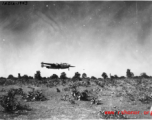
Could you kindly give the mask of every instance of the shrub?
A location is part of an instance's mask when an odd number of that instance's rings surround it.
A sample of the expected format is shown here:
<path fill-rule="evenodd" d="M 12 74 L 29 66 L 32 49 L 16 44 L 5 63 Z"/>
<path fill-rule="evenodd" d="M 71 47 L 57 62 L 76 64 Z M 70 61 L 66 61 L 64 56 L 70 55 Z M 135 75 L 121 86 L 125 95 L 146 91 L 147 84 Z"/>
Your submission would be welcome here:
<path fill-rule="evenodd" d="M 85 78 L 87 78 L 87 74 L 85 73 L 83 73 L 82 76 L 83 80 Z"/>
<path fill-rule="evenodd" d="M 35 79 L 41 80 L 42 76 L 41 78 L 41 74 L 40 71 L 37 71 L 35 75 Z"/>
<path fill-rule="evenodd" d="M 126 76 L 129 78 L 134 77 L 134 74 L 129 70 L 131 69 L 127 69 Z"/>
<path fill-rule="evenodd" d="M 8 78 L 9 79 L 14 79 L 14 76 L 13 75 L 9 75 Z"/>
<path fill-rule="evenodd" d="M 146 73 L 142 73 L 139 75 L 143 78 L 149 78 L 149 77 Z"/>
<path fill-rule="evenodd" d="M 0 102 L 1 106 L 3 107 L 5 112 L 9 112 L 13 113 L 17 111 L 18 112 L 25 110 L 31 110 L 29 107 L 29 106 L 21 104 L 21 102 L 16 95 L 20 95 L 19 91 L 22 89 L 12 89 L 8 91 L 7 95 L 1 97 Z"/>
<path fill-rule="evenodd" d="M 107 74 L 104 72 L 103 71 L 102 76 L 104 79 L 108 78 Z"/>
<path fill-rule="evenodd" d="M 72 79 L 76 80 L 80 80 L 80 78 L 81 74 L 78 72 L 76 72 Z"/>
<path fill-rule="evenodd" d="M 37 91 L 30 91 L 27 96 L 26 93 L 23 97 L 23 99 L 25 99 L 27 101 L 43 101 L 47 100 L 47 99 L 41 91 L 35 90 Z"/>
<path fill-rule="evenodd" d="M 58 75 L 54 74 L 49 78 L 54 79 L 58 79 Z"/>
<path fill-rule="evenodd" d="M 66 79 L 67 77 L 65 72 L 62 72 L 60 76 L 60 79 Z"/>
<path fill-rule="evenodd" d="M 97 78 L 93 76 L 91 76 L 91 79 L 96 80 Z"/>
<path fill-rule="evenodd" d="M 144 104 L 149 104 L 152 100 L 152 98 L 150 96 L 146 95 L 142 96 L 144 97 L 139 98 L 139 102 L 140 101 Z"/>
<path fill-rule="evenodd" d="M 26 74 L 21 77 L 26 80 L 29 79 L 28 74 L 27 76 Z"/>

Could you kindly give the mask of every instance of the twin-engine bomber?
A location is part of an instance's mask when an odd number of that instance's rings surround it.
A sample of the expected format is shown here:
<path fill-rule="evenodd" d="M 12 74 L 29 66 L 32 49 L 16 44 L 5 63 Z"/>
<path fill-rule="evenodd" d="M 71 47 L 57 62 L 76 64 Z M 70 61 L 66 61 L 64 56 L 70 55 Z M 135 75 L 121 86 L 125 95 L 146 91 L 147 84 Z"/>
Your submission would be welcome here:
<path fill-rule="evenodd" d="M 62 64 L 54 63 L 43 63 L 42 61 L 41 66 L 41 67 L 45 67 L 49 69 L 68 69 L 68 71 L 70 67 L 76 67 L 74 66 L 69 65 L 71 64 L 65 63 L 60 63 Z"/>

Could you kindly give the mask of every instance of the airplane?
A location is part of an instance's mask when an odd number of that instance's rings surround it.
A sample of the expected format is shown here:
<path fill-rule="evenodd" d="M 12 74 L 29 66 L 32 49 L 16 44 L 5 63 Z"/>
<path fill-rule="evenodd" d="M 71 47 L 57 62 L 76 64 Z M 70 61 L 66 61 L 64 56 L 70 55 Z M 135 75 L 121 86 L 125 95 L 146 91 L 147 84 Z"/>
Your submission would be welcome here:
<path fill-rule="evenodd" d="M 70 67 L 74 67 L 76 66 L 72 66 L 69 64 L 65 63 L 57 64 L 59 63 L 54 64 L 56 63 L 47 63 L 41 62 L 41 67 L 45 67 L 49 69 L 68 69 L 68 71 Z"/>

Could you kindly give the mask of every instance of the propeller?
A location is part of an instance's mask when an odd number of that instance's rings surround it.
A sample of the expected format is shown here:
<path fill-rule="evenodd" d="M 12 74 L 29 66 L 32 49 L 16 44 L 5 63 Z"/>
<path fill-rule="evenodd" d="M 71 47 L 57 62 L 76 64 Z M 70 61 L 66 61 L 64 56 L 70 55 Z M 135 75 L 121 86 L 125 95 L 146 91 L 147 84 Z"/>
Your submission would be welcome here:
<path fill-rule="evenodd" d="M 41 67 L 44 67 L 44 63 L 42 61 L 41 63 Z"/>

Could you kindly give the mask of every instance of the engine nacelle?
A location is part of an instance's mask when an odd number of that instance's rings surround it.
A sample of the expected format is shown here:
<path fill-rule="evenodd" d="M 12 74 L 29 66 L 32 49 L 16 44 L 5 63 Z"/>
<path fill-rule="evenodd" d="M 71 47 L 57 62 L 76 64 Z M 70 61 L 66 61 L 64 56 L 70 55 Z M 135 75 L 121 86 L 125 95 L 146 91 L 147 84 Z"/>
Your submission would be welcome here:
<path fill-rule="evenodd" d="M 49 69 L 51 67 L 47 66 L 45 67 Z"/>

